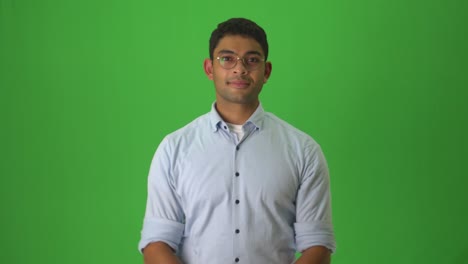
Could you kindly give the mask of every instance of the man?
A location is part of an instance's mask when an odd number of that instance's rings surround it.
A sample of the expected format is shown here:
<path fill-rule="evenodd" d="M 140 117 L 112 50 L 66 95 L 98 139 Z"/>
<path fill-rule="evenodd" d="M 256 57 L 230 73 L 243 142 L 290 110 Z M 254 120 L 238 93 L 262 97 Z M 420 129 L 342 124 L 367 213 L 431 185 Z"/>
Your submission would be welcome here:
<path fill-rule="evenodd" d="M 220 23 L 210 37 L 210 59 L 204 60 L 204 70 L 209 79 L 215 83 L 216 99 L 210 112 L 200 117 L 166 137 L 158 148 L 152 162 L 148 179 L 148 199 L 139 249 L 143 251 L 145 264 L 166 263 L 204 264 L 211 263 L 288 264 L 294 263 L 295 251 L 303 253 L 296 263 L 324 264 L 330 262 L 330 252 L 334 251 L 335 244 L 332 226 L 328 169 L 320 147 L 312 138 L 271 114 L 264 111 L 259 101 L 259 95 L 272 70 L 272 64 L 267 61 L 268 45 L 265 31 L 251 20 L 236 18 Z"/>

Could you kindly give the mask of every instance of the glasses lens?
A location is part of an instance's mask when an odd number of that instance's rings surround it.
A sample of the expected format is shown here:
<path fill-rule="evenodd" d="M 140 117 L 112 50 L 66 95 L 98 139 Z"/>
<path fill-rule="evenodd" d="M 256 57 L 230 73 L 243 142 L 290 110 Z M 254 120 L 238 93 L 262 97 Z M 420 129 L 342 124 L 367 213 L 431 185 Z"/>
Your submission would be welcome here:
<path fill-rule="evenodd" d="M 225 55 L 218 57 L 221 66 L 226 69 L 230 69 L 234 67 L 237 62 L 237 57 L 236 57 L 232 55 Z"/>
<path fill-rule="evenodd" d="M 246 56 L 244 59 L 245 66 L 250 70 L 251 70 L 255 69 L 259 67 L 262 61 L 261 57 L 260 57 L 257 55 L 248 55 L 250 56 Z"/>

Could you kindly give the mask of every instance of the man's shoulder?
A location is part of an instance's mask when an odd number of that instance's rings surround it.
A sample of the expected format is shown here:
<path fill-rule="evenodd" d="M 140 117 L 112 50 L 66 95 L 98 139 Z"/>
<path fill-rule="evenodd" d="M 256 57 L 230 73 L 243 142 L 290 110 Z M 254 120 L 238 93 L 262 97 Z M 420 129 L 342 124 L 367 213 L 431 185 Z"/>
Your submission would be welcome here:
<path fill-rule="evenodd" d="M 299 140 L 310 141 L 314 143 L 316 143 L 314 139 L 307 133 L 279 117 L 274 114 L 269 112 L 265 112 L 265 120 L 269 126 L 271 126 L 274 130 L 279 131 L 285 133 L 291 137 Z"/>
<path fill-rule="evenodd" d="M 209 113 L 205 113 L 205 114 L 199 116 L 194 119 L 185 125 L 170 133 L 166 136 L 166 139 L 171 140 L 178 139 L 182 137 L 191 136 L 193 136 L 195 132 L 196 133 L 204 131 L 210 127 L 210 122 Z"/>

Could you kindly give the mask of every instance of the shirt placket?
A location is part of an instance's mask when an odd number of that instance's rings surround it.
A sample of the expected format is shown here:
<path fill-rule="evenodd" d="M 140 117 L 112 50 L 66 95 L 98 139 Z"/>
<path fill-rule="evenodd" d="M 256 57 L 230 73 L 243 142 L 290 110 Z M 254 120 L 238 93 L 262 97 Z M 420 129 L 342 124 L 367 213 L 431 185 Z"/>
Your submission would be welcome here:
<path fill-rule="evenodd" d="M 239 170 L 238 158 L 240 149 L 240 144 L 243 140 L 239 142 L 236 135 L 233 133 L 231 133 L 227 125 L 222 122 L 220 125 L 224 132 L 232 143 L 234 153 L 232 163 L 232 167 L 233 169 L 231 177 L 232 179 L 231 200 L 232 224 L 231 229 L 233 240 L 233 255 L 232 263 L 241 263 L 241 249 L 240 245 L 241 241 L 240 237 L 241 233 L 240 220 L 240 197 L 239 193 L 240 187 L 240 179 L 241 173 Z"/>
<path fill-rule="evenodd" d="M 243 151 L 243 147 L 241 146 L 250 135 L 255 131 L 255 127 L 251 125 L 247 125 L 244 129 L 246 130 L 246 133 L 241 141 L 235 140 L 236 143 L 234 149 L 233 175 L 232 192 L 232 205 L 233 241 L 233 251 L 234 263 L 246 263 L 245 255 L 243 254 L 241 245 L 245 234 L 245 231 L 241 225 L 242 221 L 241 216 L 242 218 L 241 210 L 244 203 L 246 202 L 241 200 L 240 190 L 240 186 L 243 181 L 242 177 L 246 172 L 240 170 L 246 168 L 239 163 L 239 158 Z"/>
<path fill-rule="evenodd" d="M 239 141 L 236 134 L 230 132 L 229 128 L 224 124 L 222 124 L 222 129 L 223 127 L 225 133 L 228 137 L 232 143 L 234 154 L 230 157 L 233 157 L 232 164 L 233 171 L 231 173 L 232 186 L 230 198 L 231 196 L 231 202 L 232 224 L 230 232 L 232 232 L 233 242 L 233 255 L 232 263 L 240 263 L 240 238 L 239 238 L 241 230 L 240 229 L 240 212 L 239 207 L 240 203 L 239 196 L 239 179 L 240 175 L 238 163 L 239 148 Z"/>

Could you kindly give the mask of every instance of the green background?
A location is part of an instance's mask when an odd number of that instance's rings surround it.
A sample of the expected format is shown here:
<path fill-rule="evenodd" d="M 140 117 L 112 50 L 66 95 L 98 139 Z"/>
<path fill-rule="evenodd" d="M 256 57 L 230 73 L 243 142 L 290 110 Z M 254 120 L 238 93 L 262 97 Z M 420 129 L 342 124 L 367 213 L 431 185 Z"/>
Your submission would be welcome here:
<path fill-rule="evenodd" d="M 321 144 L 328 159 L 332 179 L 333 211 L 338 249 L 333 258 L 333 264 L 391 263 L 458 264 L 468 262 L 468 197 L 467 193 L 468 77 L 468 2 L 460 0 L 398 1 L 370 0 L 344 1 L 163 1 L 50 1 L 0 0 L 0 54 L 1 172 L 0 187 L 1 231 L 0 263 L 143 263 L 137 249 L 146 199 L 146 178 L 153 153 L 164 136 L 210 110 L 214 97 L 213 84 L 203 75 L 202 62 L 208 55 L 208 38 L 216 24 L 228 18 L 241 16 L 253 19 L 266 29 L 269 37 L 273 75 L 263 91 L 261 100 L 266 110 L 274 113 L 312 136 Z"/>

